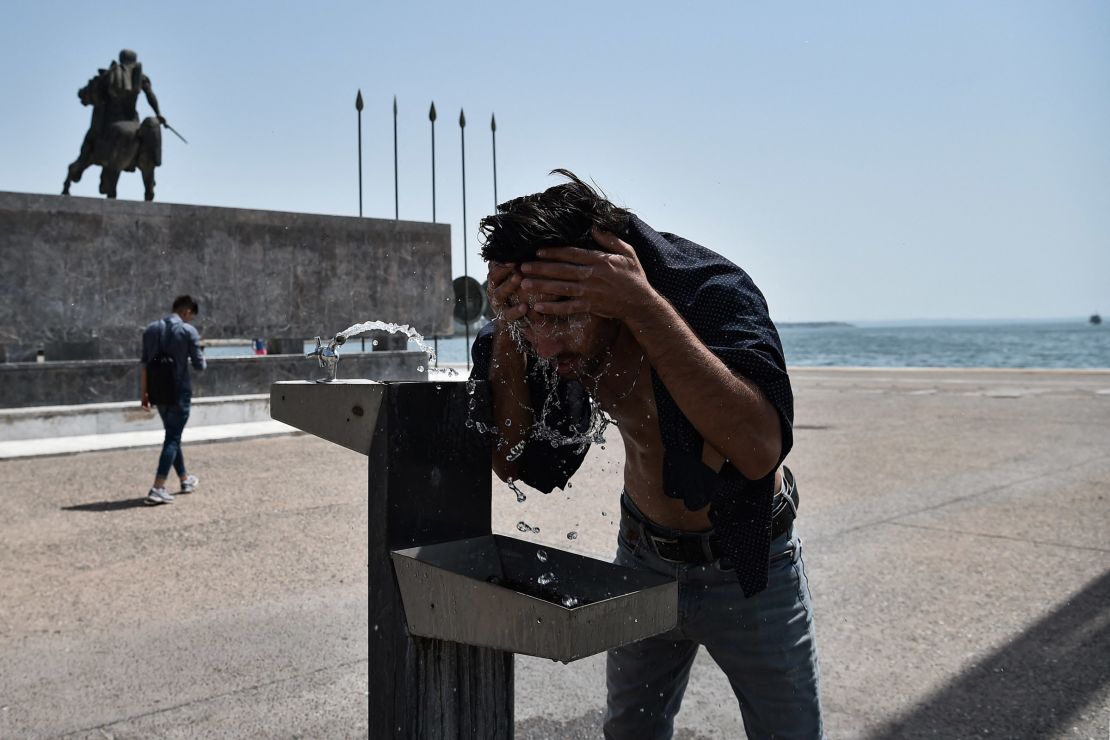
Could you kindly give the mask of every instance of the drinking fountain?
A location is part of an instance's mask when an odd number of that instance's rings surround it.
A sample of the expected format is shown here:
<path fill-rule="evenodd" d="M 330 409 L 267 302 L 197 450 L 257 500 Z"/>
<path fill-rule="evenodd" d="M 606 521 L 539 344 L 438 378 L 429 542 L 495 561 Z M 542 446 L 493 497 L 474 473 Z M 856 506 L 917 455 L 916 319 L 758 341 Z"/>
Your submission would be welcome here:
<path fill-rule="evenodd" d="M 491 533 L 491 470 L 489 383 L 452 381 L 389 382 L 335 378 L 333 365 L 324 381 L 277 382 L 271 386 L 271 417 L 368 457 L 369 512 L 369 701 L 371 738 L 513 737 L 513 653 L 569 662 L 673 629 L 677 622 L 677 583 L 663 576 L 632 569 L 520 539 Z"/>

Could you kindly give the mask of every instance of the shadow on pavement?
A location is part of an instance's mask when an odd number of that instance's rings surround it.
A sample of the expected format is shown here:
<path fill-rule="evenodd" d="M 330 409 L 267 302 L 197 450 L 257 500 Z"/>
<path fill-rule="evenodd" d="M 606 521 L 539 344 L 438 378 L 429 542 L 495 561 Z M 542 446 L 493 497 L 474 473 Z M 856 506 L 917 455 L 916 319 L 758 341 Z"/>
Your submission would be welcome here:
<path fill-rule="evenodd" d="M 1001 737 L 1044 737 L 1061 735 L 1110 679 L 1110 570 L 1003 647 L 978 662 L 901 717 L 894 718 L 869 734 L 868 738 L 961 737 L 984 734 Z M 983 614 L 984 621 L 990 621 L 991 614 Z"/>
<path fill-rule="evenodd" d="M 64 507 L 60 507 L 65 511 L 108 512 L 142 507 L 146 509 L 149 505 L 145 503 L 145 498 L 138 498 L 135 499 L 94 502 Z"/>
<path fill-rule="evenodd" d="M 596 708 L 580 716 L 568 719 L 558 719 L 542 716 L 535 717 L 515 723 L 515 740 L 551 740 L 555 738 L 559 740 L 595 740 L 601 737 L 604 711 Z M 705 735 L 692 728 L 676 728 L 672 740 L 710 740 L 710 736 Z M 603 694 L 599 699 L 604 700 Z"/>

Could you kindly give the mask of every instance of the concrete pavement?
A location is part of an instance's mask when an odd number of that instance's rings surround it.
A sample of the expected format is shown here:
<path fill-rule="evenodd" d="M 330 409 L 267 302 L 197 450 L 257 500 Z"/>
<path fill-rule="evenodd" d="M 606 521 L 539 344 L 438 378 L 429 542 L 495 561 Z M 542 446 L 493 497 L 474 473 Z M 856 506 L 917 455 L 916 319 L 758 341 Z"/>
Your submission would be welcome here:
<path fill-rule="evenodd" d="M 106 450 L 161 446 L 164 436 L 163 426 L 156 410 L 143 410 L 136 401 L 65 406 L 0 409 L 0 459 L 49 456 Z M 269 394 L 195 398 L 193 402 L 189 421 L 182 438 L 186 444 L 234 439 L 258 438 L 297 432 L 293 428 L 269 418 Z"/>
<path fill-rule="evenodd" d="M 797 399 L 796 444 L 790 459 L 802 493 L 800 529 L 815 606 L 829 737 L 1108 737 L 1110 707 L 1110 372 L 800 369 L 793 372 Z M 203 479 L 200 491 L 162 508 L 141 507 L 156 453 L 150 448 L 0 462 L 0 737 L 367 736 L 366 459 L 309 436 L 186 446 L 189 468 Z M 519 537 L 518 520 L 540 527 L 538 541 L 607 559 L 613 550 L 621 451 L 618 439 L 594 451 L 568 491 L 546 495 L 531 491 L 523 504 L 503 485 L 494 486 L 494 529 Z M 517 657 L 517 737 L 597 737 L 604 698 L 603 655 L 566 665 Z M 677 726 L 679 738 L 743 736 L 737 707 L 723 676 L 703 653 L 697 660 Z"/>

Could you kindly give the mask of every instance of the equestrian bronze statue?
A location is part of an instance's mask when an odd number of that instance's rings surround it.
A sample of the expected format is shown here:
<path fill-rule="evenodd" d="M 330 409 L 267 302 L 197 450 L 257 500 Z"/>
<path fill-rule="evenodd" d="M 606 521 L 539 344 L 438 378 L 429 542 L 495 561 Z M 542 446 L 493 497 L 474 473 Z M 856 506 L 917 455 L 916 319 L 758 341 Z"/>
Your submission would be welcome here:
<path fill-rule="evenodd" d="M 154 169 L 161 165 L 161 126 L 170 127 L 161 112 L 149 78 L 145 75 L 134 51 L 125 49 L 120 52 L 118 62 L 113 62 L 108 69 L 101 69 L 78 93 L 81 103 L 93 108 L 90 126 L 82 144 L 78 158 L 70 164 L 62 193 L 68 196 L 71 183 L 80 181 L 82 175 L 89 166 L 98 165 L 102 167 L 99 192 L 109 198 L 116 198 L 118 181 L 121 171 L 141 170 L 145 190 L 144 197 L 148 202 L 154 199 Z M 137 106 L 140 90 L 156 115 L 140 121 Z"/>

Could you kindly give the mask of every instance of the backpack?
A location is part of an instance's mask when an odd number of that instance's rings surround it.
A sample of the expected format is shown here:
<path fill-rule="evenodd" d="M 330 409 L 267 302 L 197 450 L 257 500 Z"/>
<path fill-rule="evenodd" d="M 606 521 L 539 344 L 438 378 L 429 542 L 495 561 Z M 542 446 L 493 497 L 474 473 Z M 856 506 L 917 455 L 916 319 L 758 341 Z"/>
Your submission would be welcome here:
<path fill-rule="evenodd" d="M 158 351 L 147 365 L 147 387 L 150 404 L 158 406 L 176 406 L 178 402 L 178 388 L 176 368 L 176 363 L 173 357 L 166 353 L 164 348 L 166 328 L 170 325 L 168 320 L 164 320 L 162 331 L 160 335 Z"/>

